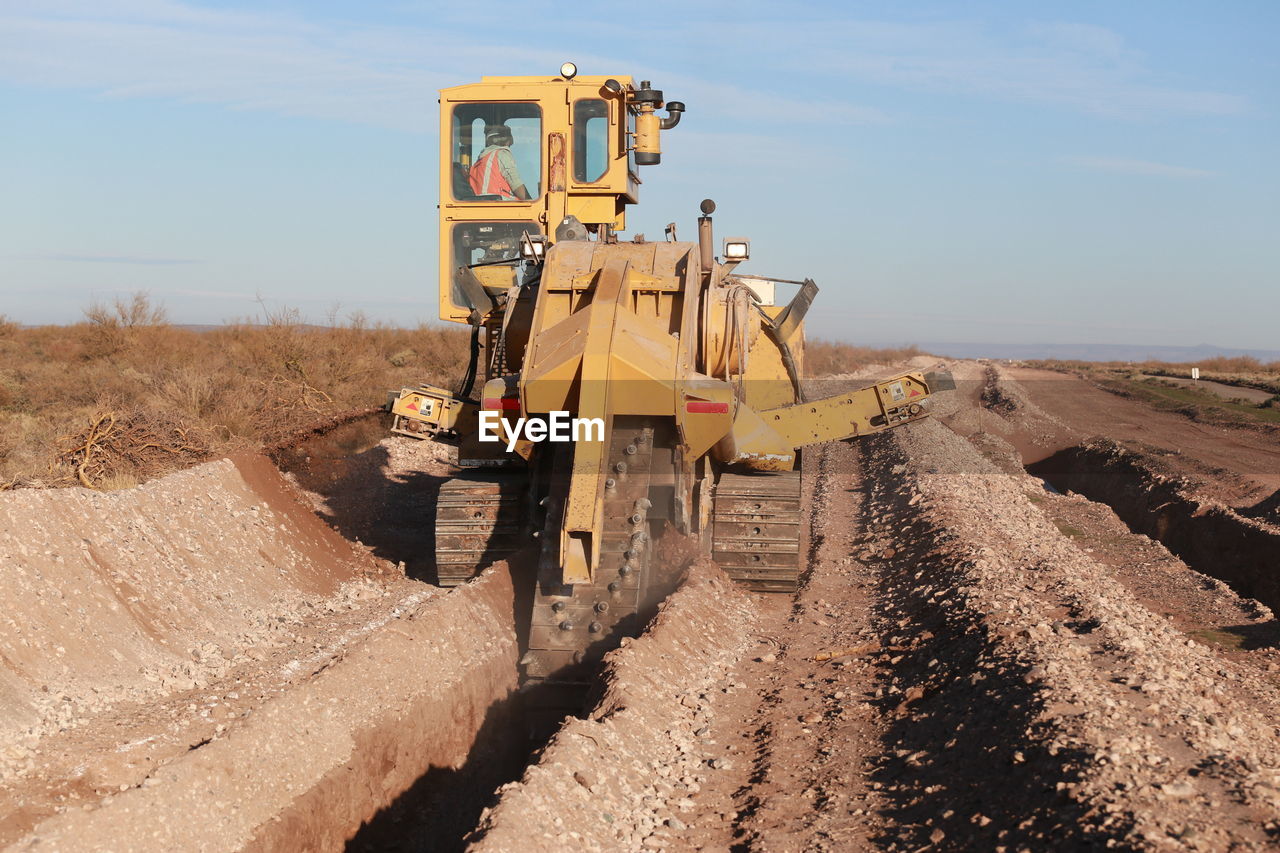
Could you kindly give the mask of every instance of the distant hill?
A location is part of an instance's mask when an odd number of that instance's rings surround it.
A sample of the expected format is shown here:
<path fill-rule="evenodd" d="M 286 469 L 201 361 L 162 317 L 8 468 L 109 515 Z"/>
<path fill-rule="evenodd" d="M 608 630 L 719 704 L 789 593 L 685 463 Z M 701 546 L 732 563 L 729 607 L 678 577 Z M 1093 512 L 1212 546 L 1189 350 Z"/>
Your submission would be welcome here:
<path fill-rule="evenodd" d="M 1238 349 L 1203 344 L 1183 347 L 1171 346 L 1116 344 L 987 344 L 931 342 L 923 341 L 916 344 L 921 349 L 929 353 L 957 358 L 984 358 L 1017 360 L 1048 359 L 1094 361 L 1133 361 L 1138 362 L 1152 360 L 1179 363 L 1192 363 L 1216 356 L 1233 357 L 1251 356 L 1264 362 L 1280 361 L 1280 350 Z"/>

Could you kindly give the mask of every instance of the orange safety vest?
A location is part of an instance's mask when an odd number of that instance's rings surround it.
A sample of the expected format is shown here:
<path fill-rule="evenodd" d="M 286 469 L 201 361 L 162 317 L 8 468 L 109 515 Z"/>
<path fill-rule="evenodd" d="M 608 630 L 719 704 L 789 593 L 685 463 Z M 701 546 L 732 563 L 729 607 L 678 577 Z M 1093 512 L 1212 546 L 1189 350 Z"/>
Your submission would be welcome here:
<path fill-rule="evenodd" d="M 515 195 L 513 189 L 503 174 L 498 162 L 498 151 L 510 149 L 496 149 L 478 159 L 469 172 L 469 181 L 474 192 L 478 195 L 498 195 L 504 198 L 514 199 Z"/>

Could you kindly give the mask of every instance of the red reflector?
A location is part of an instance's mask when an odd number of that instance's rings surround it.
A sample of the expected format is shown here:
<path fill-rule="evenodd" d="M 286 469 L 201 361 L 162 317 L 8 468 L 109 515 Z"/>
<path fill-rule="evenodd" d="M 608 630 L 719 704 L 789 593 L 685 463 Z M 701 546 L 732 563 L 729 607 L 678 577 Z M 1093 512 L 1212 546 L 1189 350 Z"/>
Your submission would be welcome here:
<path fill-rule="evenodd" d="M 520 402 L 518 397 L 504 397 L 502 398 L 485 398 L 483 401 L 483 408 L 487 410 L 512 411 L 520 411 Z"/>
<path fill-rule="evenodd" d="M 686 411 L 689 413 L 716 413 L 723 414 L 729 412 L 729 404 L 726 402 L 719 402 L 695 400 L 688 400 L 686 403 Z"/>

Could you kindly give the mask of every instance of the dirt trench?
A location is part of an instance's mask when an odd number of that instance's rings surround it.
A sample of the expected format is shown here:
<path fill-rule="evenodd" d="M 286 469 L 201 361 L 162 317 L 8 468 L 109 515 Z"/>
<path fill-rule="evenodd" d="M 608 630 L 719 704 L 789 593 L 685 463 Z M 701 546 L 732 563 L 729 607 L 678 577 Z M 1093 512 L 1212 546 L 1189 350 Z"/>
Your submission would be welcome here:
<path fill-rule="evenodd" d="M 482 816 L 469 849 L 478 852 L 592 850 L 684 849 L 687 826 L 679 818 L 708 772 L 705 743 L 701 739 L 713 722 L 716 705 L 710 698 L 721 689 L 729 667 L 742 655 L 757 614 L 754 604 L 718 567 L 704 560 L 695 564 L 679 588 L 666 600 L 644 634 L 607 655 L 593 706 L 584 719 L 570 718 L 520 780 L 500 789 L 498 802 Z"/>
<path fill-rule="evenodd" d="M 1158 451 L 1127 448 L 1111 440 L 1097 439 L 1063 450 L 1026 468 L 1064 494 L 1068 490 L 1109 506 L 1130 529 L 1158 541 L 1195 570 L 1228 583 L 1238 594 L 1261 601 L 1274 610 L 1280 608 L 1280 526 L 1263 517 L 1255 518 L 1199 492 L 1196 482 L 1167 466 Z"/>
<path fill-rule="evenodd" d="M 611 655 L 588 719 L 572 720 L 532 767 L 550 732 L 534 732 L 526 710 L 539 704 L 535 689 L 518 690 L 518 620 L 529 604 L 516 595 L 528 579 L 504 562 L 450 592 L 405 577 L 406 563 L 424 575 L 433 483 L 449 466 L 428 443 L 390 440 L 369 445 L 359 423 L 339 434 L 292 447 L 288 477 L 260 456 L 215 462 L 133 489 L 104 495 L 75 489 L 0 496 L 0 581 L 28 618 L 0 626 L 0 725 L 8 726 L 0 771 L 0 848 L 7 850 L 461 850 L 472 840 L 484 849 L 505 849 L 506 839 L 546 836 L 543 849 L 561 849 L 568 832 L 611 850 L 671 831 L 648 807 L 684 756 L 688 765 L 689 740 L 672 735 L 670 701 L 697 695 L 733 655 L 752 616 L 749 605 L 715 566 L 696 566 L 646 633 Z M 568 761 L 571 786 L 611 799 L 616 821 L 547 820 L 535 806 Z M 528 769 L 527 777 L 496 801 L 493 792 Z M 696 703 L 688 703 L 689 725 L 698 728 Z M 628 756 L 630 773 L 618 773 L 618 756 Z M 581 765 L 584 744 L 596 751 Z"/>

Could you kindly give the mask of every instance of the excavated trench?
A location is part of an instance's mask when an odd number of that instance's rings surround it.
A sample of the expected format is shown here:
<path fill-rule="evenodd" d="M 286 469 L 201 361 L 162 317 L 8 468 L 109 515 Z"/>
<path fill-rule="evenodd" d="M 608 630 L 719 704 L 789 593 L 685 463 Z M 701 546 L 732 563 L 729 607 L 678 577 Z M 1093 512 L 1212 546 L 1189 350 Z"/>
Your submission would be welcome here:
<path fill-rule="evenodd" d="M 422 454 L 430 443 L 385 442 L 386 418 L 371 412 L 286 442 L 272 452 L 273 461 L 300 486 L 318 498 L 317 513 L 349 540 L 358 542 L 378 557 L 403 566 L 410 577 L 435 581 L 433 519 L 440 484 L 453 472 L 447 456 L 400 458 L 399 453 Z M 528 683 L 516 692 L 496 692 L 479 727 L 460 720 L 462 730 L 470 732 L 465 759 L 453 766 L 432 765 L 402 791 L 390 792 L 377 812 L 363 822 L 345 846 L 352 851 L 431 849 L 445 851 L 464 849 L 480 821 L 483 810 L 495 804 L 496 790 L 520 778 L 560 729 L 563 718 L 555 713 L 565 697 Z M 530 609 L 536 555 L 517 555 L 500 567 L 515 580 L 509 604 L 510 626 L 521 649 L 525 644 L 523 615 Z M 600 705 L 597 700 L 606 691 L 604 679 L 586 696 L 580 714 Z M 619 667 L 610 664 L 603 679 L 618 678 Z M 518 669 L 511 660 L 510 679 L 518 679 Z M 656 631 L 659 645 L 670 629 Z M 508 828 L 509 819 L 488 825 Z M 469 594 L 470 583 L 454 591 Z"/>
<path fill-rule="evenodd" d="M 460 849 L 499 786 L 519 777 L 550 731 L 531 732 L 526 708 L 537 703 L 536 691 L 519 690 L 519 626 L 531 584 L 507 564 L 496 565 L 468 584 L 447 592 L 402 576 L 369 554 L 395 561 L 421 542 L 392 540 L 353 548 L 352 524 L 371 522 L 341 511 L 315 514 L 265 457 L 246 456 L 209 463 L 129 490 L 103 494 L 78 489 L 25 491 L 0 498 L 0 590 L 23 619 L 0 622 L 0 849 L 133 850 Z M 421 488 L 423 476 L 392 483 L 394 472 L 376 467 L 388 451 L 369 444 L 371 419 L 362 418 L 291 447 L 308 486 L 339 487 L 349 476 L 381 481 L 379 500 Z M 415 505 L 403 520 L 420 529 L 426 507 Z M 363 461 L 330 465 L 346 455 Z"/>
<path fill-rule="evenodd" d="M 1193 481 L 1165 469 L 1157 456 L 1128 449 L 1112 441 L 1099 439 L 1062 450 L 1040 461 L 1027 465 L 1026 470 L 1059 492 L 1071 491 L 1110 507 L 1131 530 L 1157 540 L 1194 570 L 1225 582 L 1240 595 L 1259 600 L 1272 609 L 1280 608 L 1280 526 L 1242 513 L 1231 506 L 1197 495 Z"/>

